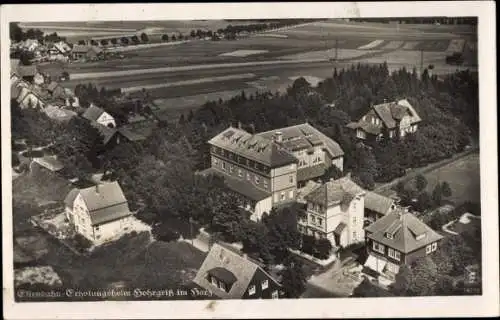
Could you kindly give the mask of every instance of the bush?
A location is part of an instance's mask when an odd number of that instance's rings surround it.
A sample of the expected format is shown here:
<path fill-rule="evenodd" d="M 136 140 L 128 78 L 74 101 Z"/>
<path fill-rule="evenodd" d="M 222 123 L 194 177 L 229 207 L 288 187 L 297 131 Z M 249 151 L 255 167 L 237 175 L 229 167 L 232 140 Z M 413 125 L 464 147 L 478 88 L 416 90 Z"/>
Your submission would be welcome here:
<path fill-rule="evenodd" d="M 330 255 L 332 248 L 331 242 L 327 239 L 320 239 L 316 241 L 317 254 L 316 257 L 323 260 L 328 258 Z"/>
<path fill-rule="evenodd" d="M 168 242 L 179 240 L 180 236 L 179 232 L 176 231 L 161 223 L 158 224 L 154 225 L 152 229 L 152 233 L 155 239 L 159 241 Z"/>
<path fill-rule="evenodd" d="M 330 255 L 332 249 L 332 245 L 328 239 L 316 239 L 315 237 L 308 235 L 302 235 L 302 244 L 301 251 L 322 260 L 327 259 Z"/>
<path fill-rule="evenodd" d="M 80 234 L 76 234 L 74 238 L 75 247 L 80 251 L 84 251 L 88 249 L 92 246 L 92 242 L 88 239 L 84 237 L 84 236 Z"/>
<path fill-rule="evenodd" d="M 307 254 L 313 255 L 315 243 L 315 239 L 313 236 L 307 235 L 303 235 L 302 240 L 302 244 L 301 251 Z"/>
<path fill-rule="evenodd" d="M 12 153 L 12 166 L 14 167 L 19 165 L 20 163 L 19 157 L 16 154 Z"/>

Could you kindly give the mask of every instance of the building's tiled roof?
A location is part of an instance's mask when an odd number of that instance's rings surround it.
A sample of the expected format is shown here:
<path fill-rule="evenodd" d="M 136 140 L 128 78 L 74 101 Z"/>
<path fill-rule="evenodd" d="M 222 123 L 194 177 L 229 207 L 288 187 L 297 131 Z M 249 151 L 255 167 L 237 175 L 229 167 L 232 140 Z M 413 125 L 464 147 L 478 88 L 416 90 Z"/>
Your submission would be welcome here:
<path fill-rule="evenodd" d="M 56 155 L 52 155 L 54 156 L 46 156 L 38 158 L 34 158 L 33 161 L 37 162 L 40 165 L 54 172 L 58 171 L 64 168 L 64 165 L 58 160 Z"/>
<path fill-rule="evenodd" d="M 92 105 L 86 109 L 82 116 L 83 117 L 91 121 L 96 121 L 105 111 L 102 109 L 94 105 Z"/>
<path fill-rule="evenodd" d="M 386 127 L 390 129 L 395 128 L 397 124 L 397 121 L 401 120 L 405 115 L 409 115 L 411 124 L 421 121 L 420 117 L 418 115 L 415 110 L 407 100 L 403 99 L 404 100 L 395 101 L 372 106 L 373 108 Z"/>
<path fill-rule="evenodd" d="M 224 299 L 241 299 L 244 295 L 256 271 L 259 269 L 279 285 L 277 282 L 256 263 L 250 260 L 241 254 L 217 243 L 215 243 L 211 248 L 208 254 L 196 275 L 193 282 L 203 288 L 210 291 L 215 295 Z M 229 283 L 233 282 L 228 293 L 211 284 L 208 280 L 209 273 L 211 274 L 215 273 L 219 276 L 229 281 Z"/>
<path fill-rule="evenodd" d="M 352 122 L 348 124 L 347 125 L 348 128 L 353 129 L 361 129 L 366 132 L 373 135 L 377 135 L 381 133 L 381 129 L 380 127 L 369 122 L 365 121 L 362 119 L 357 122 Z"/>
<path fill-rule="evenodd" d="M 306 122 L 298 125 L 277 129 L 257 134 L 259 136 L 272 140 L 276 133 L 281 133 L 282 137 L 282 141 L 280 144 L 287 149 L 293 151 L 320 145 L 324 147 L 331 157 L 335 158 L 343 155 L 344 153 L 340 145 Z"/>
<path fill-rule="evenodd" d="M 340 236 L 347 226 L 344 222 L 340 222 L 337 226 L 334 231 L 335 234 Z"/>
<path fill-rule="evenodd" d="M 404 253 L 408 253 L 426 246 L 443 238 L 443 237 L 417 218 L 412 213 L 404 212 L 400 209 L 389 214 L 381 218 L 365 228 L 367 237 L 375 241 Z M 393 233 L 393 238 L 390 239 L 385 236 L 387 232 Z M 417 236 L 425 234 L 426 235 L 417 241 Z"/>
<path fill-rule="evenodd" d="M 156 122 L 150 120 L 146 120 L 145 117 L 143 121 L 126 124 L 120 127 L 118 130 L 124 137 L 131 141 L 138 141 L 145 140 L 150 137 L 153 131 L 156 126 Z"/>
<path fill-rule="evenodd" d="M 297 170 L 297 181 L 305 181 L 320 177 L 324 175 L 327 169 L 325 165 L 323 164 L 320 164 L 312 166 L 303 168 Z"/>
<path fill-rule="evenodd" d="M 18 73 L 19 71 L 18 69 L 20 65 L 20 60 L 18 59 L 10 59 L 10 63 L 11 73 Z"/>
<path fill-rule="evenodd" d="M 346 176 L 336 180 L 331 180 L 319 187 L 314 190 L 305 197 L 307 201 L 324 204 L 328 207 L 332 205 L 339 204 L 341 203 L 346 204 L 350 202 L 356 196 L 365 194 L 365 190 L 364 190 L 354 182 L 353 182 L 349 176 Z"/>
<path fill-rule="evenodd" d="M 47 89 L 50 91 L 54 91 L 59 85 L 60 84 L 55 81 L 51 81 L 47 86 Z"/>
<path fill-rule="evenodd" d="M 22 77 L 31 76 L 35 76 L 37 72 L 37 68 L 36 65 L 19 65 L 18 68 L 19 75 Z"/>
<path fill-rule="evenodd" d="M 270 193 L 255 187 L 252 184 L 240 179 L 224 174 L 213 168 L 208 168 L 198 173 L 204 175 L 217 175 L 223 178 L 225 183 L 226 187 L 235 192 L 251 200 L 258 201 L 271 197 Z"/>
<path fill-rule="evenodd" d="M 303 188 L 299 189 L 298 190 L 297 195 L 297 199 L 300 200 L 305 200 L 305 197 L 312 192 L 312 191 L 321 186 L 321 184 L 313 181 L 311 180 L 309 180 L 305 186 Z"/>
<path fill-rule="evenodd" d="M 273 167 L 277 167 L 289 164 L 296 163 L 298 160 L 288 151 L 269 139 L 257 135 L 253 135 L 241 129 L 230 127 L 229 128 L 220 133 L 209 141 L 209 144 L 219 147 L 263 164 Z"/>
<path fill-rule="evenodd" d="M 104 183 L 92 187 L 81 189 L 72 189 L 65 198 L 65 205 L 72 208 L 74 201 L 79 194 L 81 195 L 88 209 L 92 225 L 98 225 L 132 215 L 129 209 L 127 201 L 119 184 L 116 182 Z"/>
<path fill-rule="evenodd" d="M 368 191 L 365 196 L 365 208 L 378 213 L 385 215 L 391 210 L 391 208 L 394 204 L 394 199 L 392 199 L 376 193 Z"/>
<path fill-rule="evenodd" d="M 102 136 L 104 145 L 106 145 L 113 137 L 116 134 L 117 130 L 116 128 L 111 128 L 101 124 L 95 121 L 90 121 L 90 123 L 93 127 L 97 129 Z"/>

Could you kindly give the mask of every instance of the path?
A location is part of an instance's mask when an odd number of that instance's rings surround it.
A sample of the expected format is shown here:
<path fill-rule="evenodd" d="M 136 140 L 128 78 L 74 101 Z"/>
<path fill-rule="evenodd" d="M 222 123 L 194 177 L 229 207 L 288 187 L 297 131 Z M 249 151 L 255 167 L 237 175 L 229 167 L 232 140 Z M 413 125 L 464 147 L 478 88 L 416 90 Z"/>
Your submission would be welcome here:
<path fill-rule="evenodd" d="M 479 148 L 475 147 L 469 149 L 450 158 L 442 160 L 424 167 L 418 168 L 412 170 L 404 176 L 393 180 L 389 182 L 376 187 L 373 191 L 378 193 L 382 193 L 386 192 L 396 185 L 400 182 L 406 182 L 414 178 L 418 175 L 422 174 L 422 175 L 429 172 L 445 166 L 451 163 L 459 160 L 469 155 L 479 151 Z"/>

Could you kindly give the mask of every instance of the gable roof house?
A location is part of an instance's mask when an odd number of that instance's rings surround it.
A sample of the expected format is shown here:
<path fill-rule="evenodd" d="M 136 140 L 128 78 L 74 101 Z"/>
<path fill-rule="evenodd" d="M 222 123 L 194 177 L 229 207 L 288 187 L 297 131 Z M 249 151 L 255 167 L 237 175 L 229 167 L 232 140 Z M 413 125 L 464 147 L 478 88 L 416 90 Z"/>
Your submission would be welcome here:
<path fill-rule="evenodd" d="M 224 245 L 220 243 L 215 243 L 211 248 L 203 263 L 197 273 L 193 281 L 197 285 L 209 291 L 214 295 L 222 299 L 268 299 L 272 298 L 276 299 L 284 297 L 285 293 L 280 283 L 268 273 L 263 268 L 258 262 L 247 257 L 228 245 Z"/>
<path fill-rule="evenodd" d="M 115 128 L 116 126 L 116 122 L 114 118 L 108 113 L 101 108 L 98 107 L 92 104 L 92 105 L 88 107 L 82 115 L 82 117 L 92 122 L 96 122 L 104 126 L 111 128 Z"/>
<path fill-rule="evenodd" d="M 305 123 L 297 125 L 278 129 L 260 133 L 256 135 L 273 140 L 279 145 L 290 152 L 299 160 L 297 176 L 297 180 L 303 184 L 308 180 L 314 179 L 323 176 L 326 171 L 331 165 L 336 165 L 342 172 L 343 168 L 343 158 L 344 152 L 338 143 L 321 132 L 308 123 Z"/>
<path fill-rule="evenodd" d="M 101 183 L 91 187 L 82 189 L 73 189 L 69 192 L 64 201 L 66 209 L 66 216 L 77 232 L 85 237 L 95 243 L 102 243 L 113 239 L 122 234 L 130 229 L 131 218 L 133 214 L 130 210 L 124 194 L 118 182 Z"/>
<path fill-rule="evenodd" d="M 79 45 L 75 45 L 71 51 L 71 55 L 72 59 L 77 60 L 79 60 L 83 58 L 87 60 L 92 60 L 96 58 L 100 55 L 102 54 L 102 49 L 96 46 Z"/>
<path fill-rule="evenodd" d="M 420 117 L 413 106 L 406 99 L 402 99 L 396 101 L 375 105 L 357 121 L 349 123 L 347 127 L 355 131 L 357 138 L 364 140 L 377 140 L 383 138 L 403 137 L 407 134 L 416 132 L 418 125 L 421 121 Z"/>
<path fill-rule="evenodd" d="M 331 180 L 315 188 L 304 197 L 307 203 L 306 218 L 298 220 L 298 228 L 301 233 L 314 236 L 317 238 L 324 238 L 329 240 L 334 248 L 344 247 L 364 241 L 363 219 L 364 215 L 364 199 L 367 192 L 350 179 L 350 174 L 336 180 Z"/>
<path fill-rule="evenodd" d="M 402 208 L 398 208 L 365 228 L 366 242 L 368 257 L 364 266 L 374 271 L 384 278 L 393 281 L 395 276 L 399 271 L 399 266 L 405 264 L 409 266 L 418 259 L 432 253 L 437 250 L 438 243 L 444 238 L 416 217 L 416 216 Z"/>
<path fill-rule="evenodd" d="M 47 86 L 48 93 L 49 92 L 52 96 L 53 98 L 57 99 L 61 99 L 65 100 L 66 98 L 66 92 L 64 88 L 57 82 L 55 81 L 51 81 Z"/>
<path fill-rule="evenodd" d="M 374 192 L 368 191 L 365 196 L 365 217 L 371 220 L 371 221 L 375 221 L 391 212 L 396 209 L 396 204 L 394 199 L 384 196 Z"/>

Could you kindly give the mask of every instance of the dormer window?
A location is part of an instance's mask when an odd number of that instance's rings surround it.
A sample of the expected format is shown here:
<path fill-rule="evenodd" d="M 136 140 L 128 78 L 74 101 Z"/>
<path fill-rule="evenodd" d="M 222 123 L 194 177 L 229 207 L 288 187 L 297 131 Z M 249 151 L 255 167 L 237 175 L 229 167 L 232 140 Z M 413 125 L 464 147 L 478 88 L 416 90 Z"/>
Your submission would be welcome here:
<path fill-rule="evenodd" d="M 418 235 L 417 234 L 416 239 L 417 241 L 422 239 L 426 237 L 426 233 L 423 233 Z"/>
<path fill-rule="evenodd" d="M 267 289 L 269 285 L 269 281 L 267 279 L 263 281 L 262 280 L 261 288 L 262 286 L 262 290 L 263 290 Z"/>
<path fill-rule="evenodd" d="M 248 290 L 248 291 L 249 296 L 251 296 L 255 294 L 256 290 L 256 289 L 255 285 L 251 285 Z"/>
<path fill-rule="evenodd" d="M 386 238 L 391 239 L 393 239 L 394 235 L 392 233 L 386 232 Z"/>

